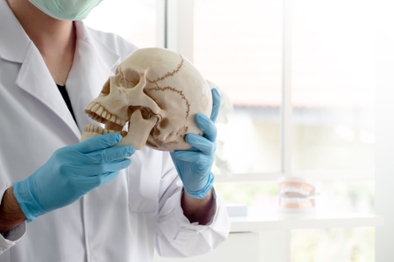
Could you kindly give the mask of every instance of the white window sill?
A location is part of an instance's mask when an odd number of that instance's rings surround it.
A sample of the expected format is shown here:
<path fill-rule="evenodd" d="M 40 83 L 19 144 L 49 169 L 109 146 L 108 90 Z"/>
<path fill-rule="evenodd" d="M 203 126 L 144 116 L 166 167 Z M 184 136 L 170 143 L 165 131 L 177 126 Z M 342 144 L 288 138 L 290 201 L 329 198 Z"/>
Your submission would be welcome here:
<path fill-rule="evenodd" d="M 330 212 L 326 210 L 321 210 L 317 209 L 314 213 L 308 214 L 284 214 L 279 212 L 275 209 L 268 209 L 264 210 L 248 207 L 248 216 L 243 216 L 231 217 L 231 232 L 257 232 L 277 230 L 305 229 L 320 228 L 336 228 L 359 227 L 373 227 L 382 226 L 384 222 L 383 217 L 372 214 L 365 214 L 337 212 Z"/>

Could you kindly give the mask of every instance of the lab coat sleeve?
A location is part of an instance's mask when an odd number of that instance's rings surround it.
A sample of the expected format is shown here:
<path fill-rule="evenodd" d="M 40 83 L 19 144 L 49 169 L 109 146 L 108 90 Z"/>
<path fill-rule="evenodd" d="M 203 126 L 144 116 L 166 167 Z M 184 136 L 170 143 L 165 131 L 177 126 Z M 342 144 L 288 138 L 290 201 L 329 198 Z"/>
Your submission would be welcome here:
<path fill-rule="evenodd" d="M 199 225 L 196 223 L 191 224 L 188 219 L 184 216 L 181 205 L 182 183 L 175 169 L 169 153 L 163 153 L 163 168 L 162 179 L 160 187 L 159 213 L 156 242 L 156 250 L 159 255 L 165 257 L 188 257 L 203 254 L 213 250 L 215 248 L 227 238 L 230 228 L 230 221 L 223 201 L 217 193 L 213 192 L 215 197 L 216 207 L 215 213 L 208 225 Z"/>
<path fill-rule="evenodd" d="M 0 234 L 0 255 L 13 246 L 22 238 L 26 231 L 26 222 L 25 222 L 5 233 L 4 234 Z M 0 189 L 0 199 L 2 199 L 6 189 L 1 188 L 3 189 Z"/>

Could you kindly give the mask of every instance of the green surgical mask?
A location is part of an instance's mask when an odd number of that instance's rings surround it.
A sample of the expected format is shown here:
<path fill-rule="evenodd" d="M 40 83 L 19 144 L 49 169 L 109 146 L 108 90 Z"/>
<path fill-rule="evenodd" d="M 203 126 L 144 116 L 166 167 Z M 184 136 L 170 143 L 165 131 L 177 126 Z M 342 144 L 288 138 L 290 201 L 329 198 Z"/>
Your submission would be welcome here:
<path fill-rule="evenodd" d="M 28 0 L 30 2 L 43 12 L 52 17 L 61 20 L 81 20 L 87 17 L 91 10 L 99 4 L 103 0 Z"/>

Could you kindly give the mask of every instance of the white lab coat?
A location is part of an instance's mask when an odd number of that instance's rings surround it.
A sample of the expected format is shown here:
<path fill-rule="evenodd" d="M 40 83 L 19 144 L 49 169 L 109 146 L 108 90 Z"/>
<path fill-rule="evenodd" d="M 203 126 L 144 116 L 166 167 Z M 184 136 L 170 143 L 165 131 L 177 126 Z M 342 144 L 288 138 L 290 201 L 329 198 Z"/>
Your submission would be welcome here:
<path fill-rule="evenodd" d="M 214 217 L 208 226 L 190 224 L 184 215 L 180 206 L 181 184 L 168 153 L 153 150 L 149 148 L 145 148 L 131 156 L 132 163 L 128 169 L 123 171 L 111 182 L 94 190 L 75 203 L 42 216 L 30 223 L 24 223 L 12 230 L 4 237 L 0 236 L 0 262 L 86 262 L 120 262 L 133 261 L 137 262 L 152 261 L 154 248 L 161 256 L 181 257 L 197 255 L 210 251 L 224 241 L 229 231 L 229 221 L 224 205 L 219 196 L 216 197 L 216 211 Z M 83 112 L 86 105 L 97 96 L 108 77 L 113 74 L 117 64 L 137 48 L 118 36 L 89 29 L 81 22 L 77 22 L 77 48 L 72 69 L 68 77 L 66 85 L 78 125 L 74 121 L 43 60 L 34 44 L 28 37 L 8 6 L 5 0 L 0 1 L 0 200 L 6 189 L 16 181 L 24 179 L 45 163 L 55 150 L 61 147 L 79 142 L 81 131 L 86 123 L 95 123 Z"/>

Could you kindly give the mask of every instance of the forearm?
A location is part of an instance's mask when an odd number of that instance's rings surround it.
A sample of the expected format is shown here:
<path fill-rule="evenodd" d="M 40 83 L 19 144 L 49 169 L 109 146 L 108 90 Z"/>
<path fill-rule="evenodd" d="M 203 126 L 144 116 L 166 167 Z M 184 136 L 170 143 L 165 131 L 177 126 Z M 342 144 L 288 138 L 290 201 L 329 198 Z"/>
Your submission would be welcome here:
<path fill-rule="evenodd" d="M 22 223 L 22 222 L 26 220 L 26 218 L 21 209 L 13 193 L 13 188 L 11 187 L 6 190 L 3 196 L 0 207 L 0 233 L 4 233 L 8 231 Z"/>
<path fill-rule="evenodd" d="M 187 217 L 191 223 L 197 222 L 201 225 L 205 225 L 209 223 L 215 213 L 215 200 L 213 196 L 212 190 L 208 193 L 204 199 L 200 199 L 194 198 L 188 195 L 184 189 L 183 191 L 181 204 L 185 217 Z"/>

